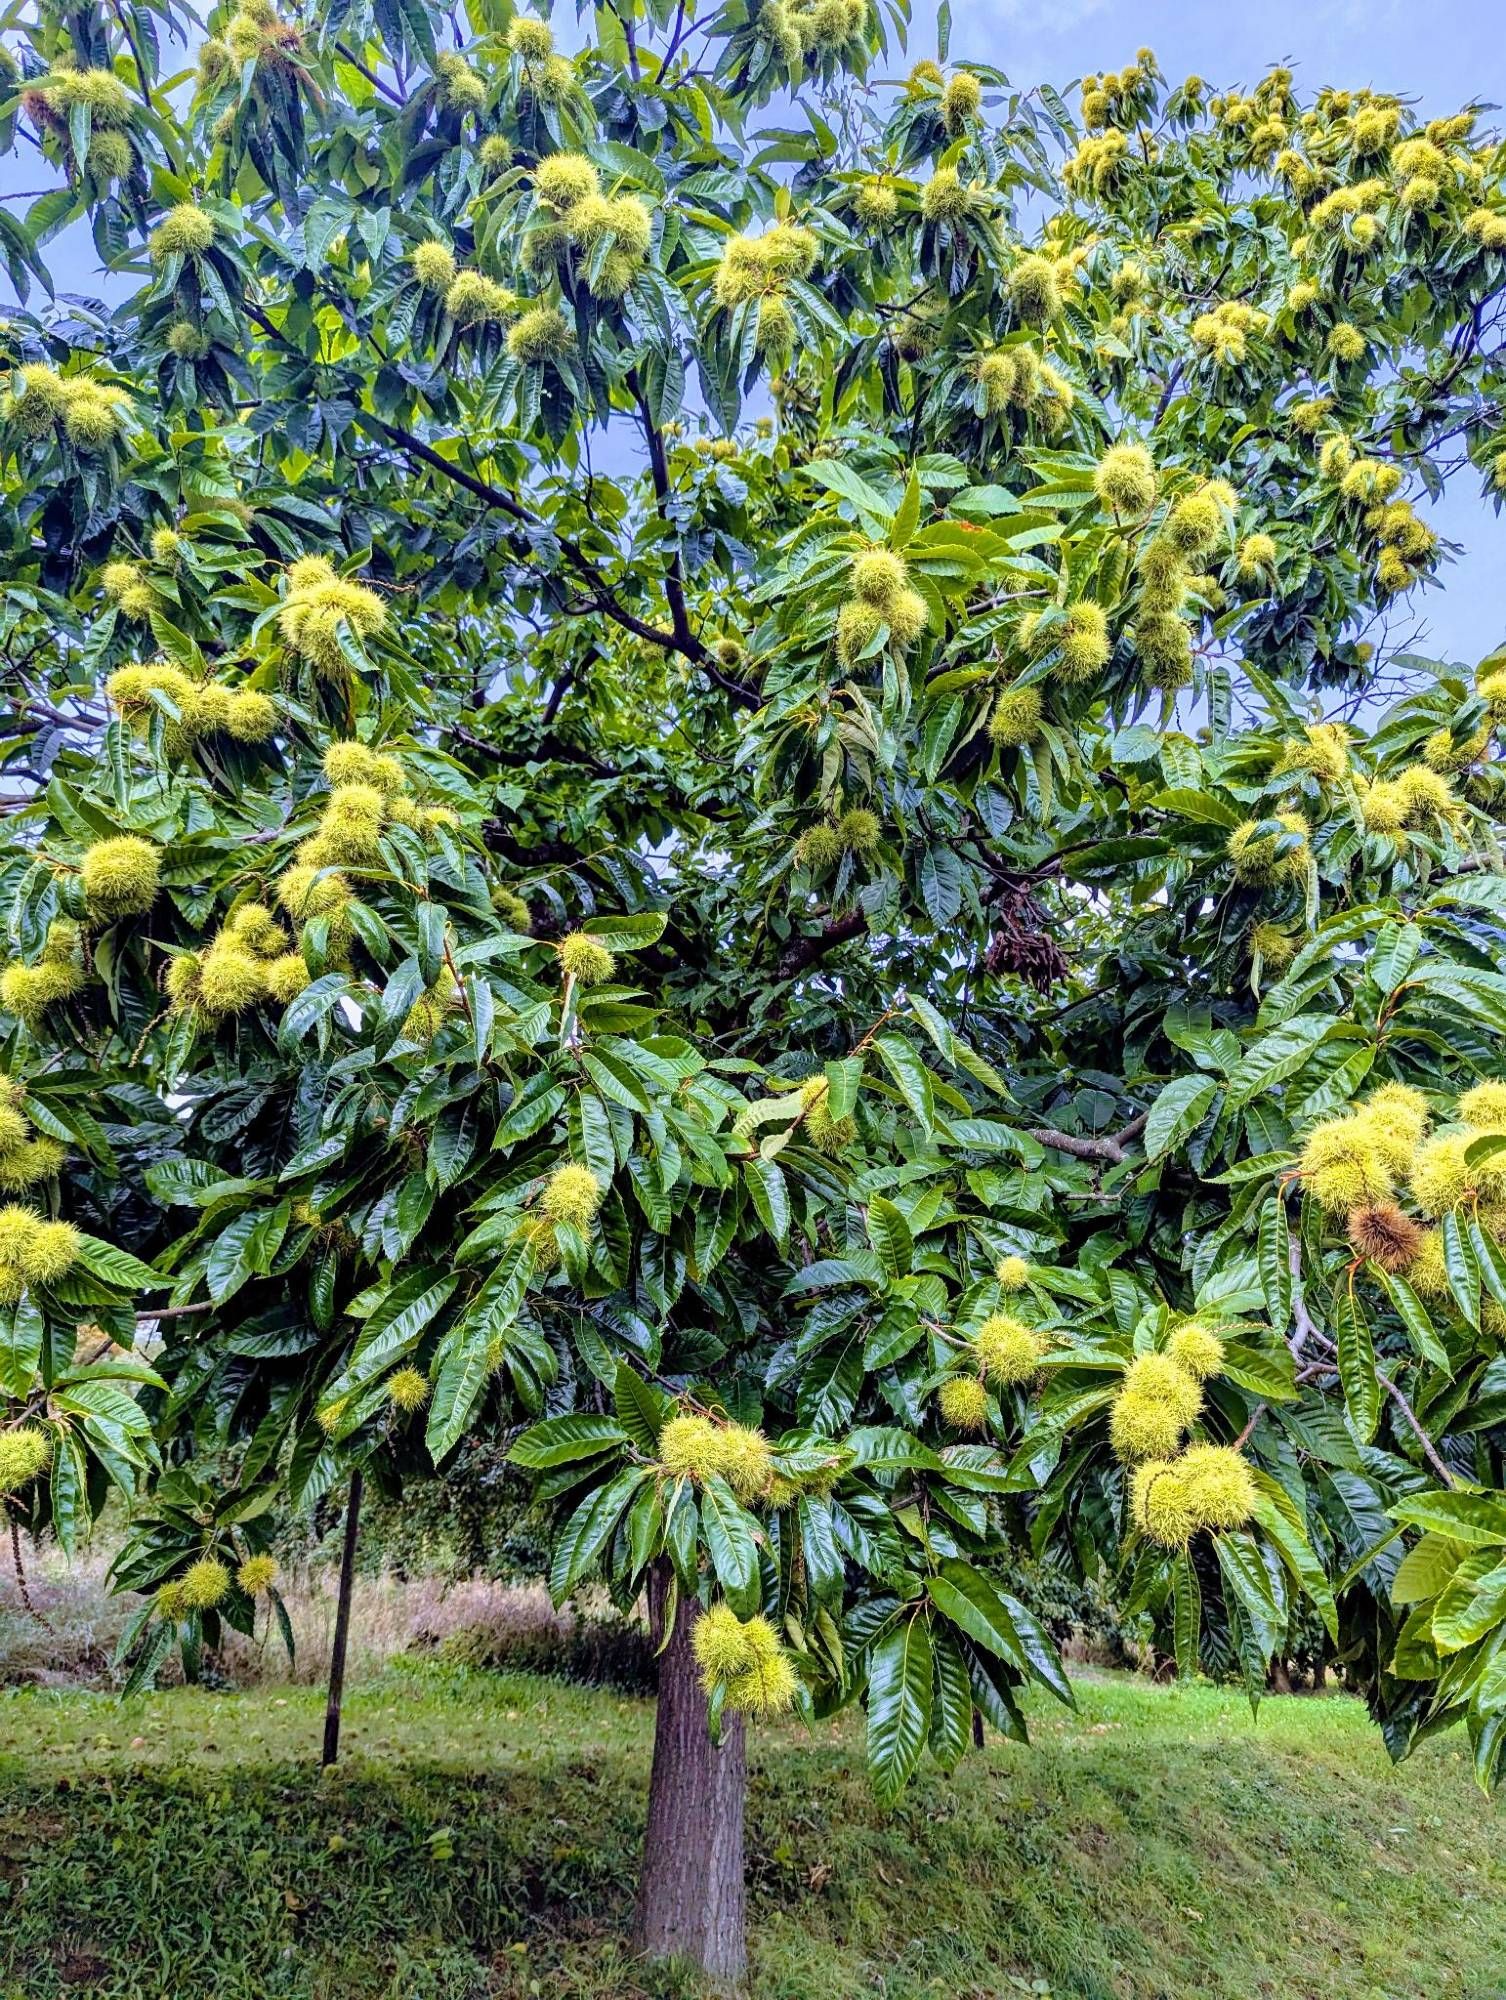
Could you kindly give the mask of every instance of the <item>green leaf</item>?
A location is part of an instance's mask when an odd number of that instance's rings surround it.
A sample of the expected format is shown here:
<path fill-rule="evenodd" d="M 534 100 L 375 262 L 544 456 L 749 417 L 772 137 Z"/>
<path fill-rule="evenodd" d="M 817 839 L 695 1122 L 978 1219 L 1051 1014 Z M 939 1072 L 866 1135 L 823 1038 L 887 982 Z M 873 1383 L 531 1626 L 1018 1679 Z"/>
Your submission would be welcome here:
<path fill-rule="evenodd" d="M 1336 1339 L 1339 1376 L 1349 1414 L 1357 1435 L 1366 1442 L 1373 1438 L 1379 1421 L 1383 1392 L 1377 1378 L 1374 1345 L 1364 1312 L 1347 1286 L 1341 1286 L 1333 1301 L 1332 1320 Z"/>
<path fill-rule="evenodd" d="M 890 545 L 897 550 L 903 550 L 909 543 L 919 524 L 921 505 L 921 488 L 918 475 L 912 470 L 899 508 L 895 514 Z"/>
<path fill-rule="evenodd" d="M 578 1414 L 547 1419 L 530 1427 L 515 1440 L 507 1455 L 511 1462 L 530 1469 L 543 1469 L 594 1457 L 628 1443 L 628 1433 L 616 1420 L 602 1415 Z"/>
<path fill-rule="evenodd" d="M 1250 1632 L 1263 1664 L 1266 1668 L 1285 1633 L 1285 1618 L 1273 1594 L 1270 1578 L 1255 1539 L 1243 1533 L 1225 1533 L 1213 1536 L 1213 1545 L 1224 1581 L 1226 1595 L 1236 1603 L 1249 1622 Z"/>
<path fill-rule="evenodd" d="M 549 1580 L 551 1596 L 556 1606 L 564 1601 L 598 1561 L 639 1486 L 653 1476 L 649 1468 L 629 1467 L 586 1496 L 561 1532 L 554 1549 Z"/>
<path fill-rule="evenodd" d="M 1304 1524 L 1291 1499 L 1278 1482 L 1256 1467 L 1253 1474 L 1259 1493 L 1253 1513 L 1282 1558 L 1290 1574 L 1308 1596 L 1323 1619 L 1331 1638 L 1338 1644 L 1339 1634 L 1337 1607 L 1326 1574 L 1310 1542 Z"/>
<path fill-rule="evenodd" d="M 337 971 L 323 974 L 296 996 L 285 1009 L 278 1030 L 278 1043 L 284 1050 L 293 1051 L 311 1028 L 326 1018 L 342 998 L 351 992 L 351 981 L 348 973 Z"/>
<path fill-rule="evenodd" d="M 1467 1321 L 1474 1327 L 1479 1327 L 1481 1279 L 1470 1242 L 1461 1223 L 1458 1212 L 1451 1210 L 1443 1217 L 1440 1232 L 1444 1264 L 1450 1291 Z"/>
<path fill-rule="evenodd" d="M 1144 1140 L 1147 1159 L 1154 1161 L 1173 1149 L 1197 1128 L 1219 1088 L 1216 1078 L 1190 1075 L 1170 1080 L 1160 1091 L 1147 1117 Z"/>
<path fill-rule="evenodd" d="M 868 1203 L 866 1216 L 869 1239 L 886 1273 L 891 1277 L 906 1275 L 911 1269 L 914 1246 L 909 1226 L 902 1211 L 891 1201 L 881 1196 L 874 1196 Z"/>
<path fill-rule="evenodd" d="M 1198 824 L 1231 829 L 1239 824 L 1244 815 L 1231 803 L 1209 792 L 1185 787 L 1163 790 L 1147 801 L 1151 808 Z"/>
<path fill-rule="evenodd" d="M 1277 1191 L 1262 1208 L 1258 1228 L 1257 1257 L 1266 1308 L 1273 1332 L 1284 1338 L 1291 1320 L 1293 1289 L 1288 1216 L 1283 1196 Z"/>
<path fill-rule="evenodd" d="M 1430 1600 L 1441 1593 L 1458 1567 L 1464 1552 L 1460 1544 L 1450 1537 L 1429 1533 L 1424 1535 L 1403 1558 L 1392 1580 L 1391 1597 L 1393 1603 L 1406 1606 Z"/>
<path fill-rule="evenodd" d="M 928 1738 L 934 1694 L 934 1664 L 930 1625 L 924 1614 L 915 1612 L 884 1636 L 873 1650 L 869 1669 L 867 1735 L 868 1764 L 879 1802 L 887 1807 L 895 1804 L 916 1771 Z"/>
<path fill-rule="evenodd" d="M 702 1530 L 715 1573 L 729 1603 L 738 1616 L 746 1619 L 758 1611 L 762 1599 L 755 1522 L 739 1503 L 724 1479 L 714 1476 L 702 1486 L 700 1501 Z"/>
<path fill-rule="evenodd" d="M 922 900 L 933 924 L 943 930 L 955 920 L 961 908 L 963 888 L 963 870 L 959 856 L 949 847 L 938 846 L 927 849 L 922 856 L 919 869 L 919 880 Z"/>
<path fill-rule="evenodd" d="M 1299 1394 L 1295 1379 L 1295 1364 L 1288 1348 L 1284 1345 L 1257 1348 L 1244 1343 L 1229 1341 L 1225 1343 L 1221 1375 L 1264 1400 L 1272 1402 L 1295 1400 Z"/>
<path fill-rule="evenodd" d="M 1476 1552 L 1463 1560 L 1434 1606 L 1431 1624 L 1433 1640 L 1441 1653 L 1455 1652 L 1484 1638 L 1506 1619 L 1506 1565 L 1493 1550 Z"/>
<path fill-rule="evenodd" d="M 13 1308 L 0 1310 L 0 1390 L 18 1400 L 28 1398 L 36 1387 L 36 1376 L 40 1363 L 45 1331 L 43 1315 L 27 1292 Z"/>
<path fill-rule="evenodd" d="M 79 1231 L 78 1248 L 78 1263 L 92 1275 L 117 1288 L 133 1293 L 164 1288 L 166 1281 L 147 1265 L 129 1251 Z"/>
<path fill-rule="evenodd" d="M 1176 1556 L 1172 1569 L 1173 1627 L 1174 1654 L 1179 1678 L 1190 1678 L 1198 1672 L 1202 1606 L 1201 1592 L 1195 1570 L 1187 1553 L 1183 1551 Z"/>
<path fill-rule="evenodd" d="M 955 1769 L 970 1745 L 974 1702 L 967 1660 L 960 1646 L 944 1626 L 932 1632 L 934 1671 L 933 1701 L 928 1740 L 932 1754 L 945 1772 Z"/>
<path fill-rule="evenodd" d="M 1380 927 L 1366 968 L 1368 980 L 1383 994 L 1391 995 L 1411 970 L 1421 951 L 1423 938 L 1420 928 L 1412 922 L 1387 922 Z"/>
<path fill-rule="evenodd" d="M 657 1453 L 659 1435 L 670 1409 L 669 1399 L 654 1385 L 644 1380 L 627 1361 L 618 1360 L 615 1381 L 615 1402 L 619 1421 L 628 1440 L 646 1457 L 653 1458 Z"/>
<path fill-rule="evenodd" d="M 930 1075 L 910 1044 L 897 1035 L 881 1034 L 875 1038 L 874 1046 L 903 1100 L 916 1119 L 924 1133 L 929 1134 L 934 1124 L 934 1087 Z"/>
<path fill-rule="evenodd" d="M 1468 1244 L 1485 1287 L 1498 1305 L 1506 1307 L 1506 1255 L 1477 1220 L 1471 1220 L 1468 1232 Z"/>
<path fill-rule="evenodd" d="M 1387 1510 L 1392 1518 L 1405 1525 L 1419 1527 L 1473 1547 L 1506 1545 L 1506 1494 L 1453 1491 L 1414 1494 L 1392 1504 Z"/>
<path fill-rule="evenodd" d="M 612 952 L 628 952 L 644 949 L 654 944 L 662 937 L 667 921 L 666 913 L 654 912 L 633 915 L 591 917 L 580 926 L 582 930 Z"/>
<path fill-rule="evenodd" d="M 1300 1070 L 1315 1050 L 1340 1024 L 1334 1015 L 1302 1015 L 1269 1032 L 1247 1050 L 1229 1079 L 1228 1100 L 1231 1107 L 1243 1106 Z"/>
<path fill-rule="evenodd" d="M 782 1252 L 787 1239 L 790 1221 L 789 1199 L 784 1175 L 776 1160 L 759 1157 L 743 1162 L 744 1175 L 756 1211 L 764 1227 Z"/>
<path fill-rule="evenodd" d="M 385 1055 L 395 1044 L 412 1009 L 424 992 L 427 984 L 418 956 L 413 956 L 403 960 L 388 977 L 370 1022 L 372 1045 L 378 1055 Z"/>
<path fill-rule="evenodd" d="M 950 1558 L 942 1562 L 938 1573 L 926 1579 L 926 1589 L 939 1610 L 970 1637 L 1002 1658 L 1022 1674 L 1034 1677 L 1072 1708 L 1076 1699 L 1056 1649 L 1036 1618 L 1012 1596 L 997 1590 L 991 1582 L 971 1564 Z"/>
<path fill-rule="evenodd" d="M 808 462 L 803 468 L 805 475 L 847 500 L 857 509 L 868 531 L 878 540 L 886 536 L 892 517 L 882 497 L 843 460 L 820 458 Z"/>
<path fill-rule="evenodd" d="M 856 1105 L 863 1074 L 864 1064 L 861 1056 L 833 1060 L 826 1063 L 824 1071 L 828 1086 L 827 1109 L 833 1120 L 851 1115 Z"/>
<path fill-rule="evenodd" d="M 474 1409 L 491 1376 L 490 1348 L 492 1339 L 484 1325 L 477 1324 L 455 1330 L 441 1349 L 442 1356 L 430 1400 L 426 1429 L 426 1445 L 434 1464 L 439 1464 L 464 1434 Z"/>
<path fill-rule="evenodd" d="M 261 1216 L 259 1211 L 247 1210 L 232 1220 L 219 1235 L 210 1253 L 205 1272 L 206 1286 L 213 1301 L 221 1305 L 244 1285 L 253 1273 L 255 1244 Z"/>
<path fill-rule="evenodd" d="M 1446 1375 L 1452 1374 L 1448 1353 L 1435 1333 L 1426 1306 L 1401 1276 L 1381 1272 L 1381 1280 L 1410 1338 L 1422 1357 Z"/>
<path fill-rule="evenodd" d="M 830 1502 L 803 1495 L 797 1502 L 796 1515 L 799 1527 L 808 1589 L 815 1600 L 831 1607 L 834 1615 L 840 1615 L 845 1579 L 842 1551 L 837 1541 Z"/>
<path fill-rule="evenodd" d="M 89 1520 L 88 1465 L 80 1436 L 69 1434 L 59 1440 L 53 1456 L 50 1477 L 50 1492 L 52 1527 L 60 1547 L 71 1560 L 76 1551 L 79 1533 Z"/>

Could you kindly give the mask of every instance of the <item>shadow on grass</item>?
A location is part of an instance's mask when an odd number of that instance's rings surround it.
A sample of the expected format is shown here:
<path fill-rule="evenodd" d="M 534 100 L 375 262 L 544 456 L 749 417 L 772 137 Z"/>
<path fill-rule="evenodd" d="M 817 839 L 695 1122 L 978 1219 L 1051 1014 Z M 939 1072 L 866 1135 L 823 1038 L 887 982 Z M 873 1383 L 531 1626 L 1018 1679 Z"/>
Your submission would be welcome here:
<path fill-rule="evenodd" d="M 894 1814 L 876 1808 L 864 1774 L 858 1721 L 809 1738 L 792 1728 L 758 1734 L 748 1828 L 755 2000 L 1013 2000 L 1021 1993 L 1094 2000 L 1501 2000 L 1506 1983 L 1506 1838 L 1457 1757 L 1438 1749 L 1393 1773 L 1353 1704 L 1282 1703 L 1257 1730 L 1230 1697 L 1107 1682 L 1083 1687 L 1084 1713 L 1042 1710 L 1030 1748 L 995 1743 L 949 1778 L 928 1765 Z M 652 1706 L 522 1678 L 504 1682 L 383 1680 L 352 1699 L 348 1763 L 325 1778 L 313 1766 L 317 1702 L 170 1692 L 127 1710 L 98 1698 L 20 1698 L 0 1718 L 0 1995 L 17 2000 L 672 2000 L 695 1993 L 694 1981 L 634 1966 L 626 1944 L 646 1797 Z"/>
<path fill-rule="evenodd" d="M 528 1991 L 528 1961 L 622 1938 L 628 1926 L 644 1801 L 644 1775 L 637 1757 L 563 1759 L 547 1773 L 465 1777 L 422 1761 L 379 1776 L 355 1764 L 323 1780 L 305 1763 L 278 1762 L 256 1771 L 110 1771 L 0 1788 L 0 1971 L 30 2000 L 66 1994 L 212 1996 L 212 2000 L 318 2000 L 401 1994 L 404 2000 L 452 2000 Z M 622 1994 L 678 1991 L 653 1981 L 620 1985 Z"/>

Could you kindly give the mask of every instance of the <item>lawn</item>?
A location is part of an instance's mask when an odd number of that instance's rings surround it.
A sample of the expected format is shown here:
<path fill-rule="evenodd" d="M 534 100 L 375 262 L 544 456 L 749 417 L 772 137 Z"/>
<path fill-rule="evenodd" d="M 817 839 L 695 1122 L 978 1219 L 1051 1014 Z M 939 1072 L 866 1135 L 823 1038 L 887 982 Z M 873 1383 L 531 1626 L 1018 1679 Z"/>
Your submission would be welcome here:
<path fill-rule="evenodd" d="M 1506 1994 L 1506 1827 L 1449 1741 L 1393 1771 L 1359 1706 L 1341 1697 L 1270 1700 L 1256 1722 L 1235 1694 L 1096 1675 L 1081 1682 L 1078 1714 L 1037 1703 L 1030 1747 L 995 1741 L 949 1780 L 930 1768 L 897 1813 L 877 1810 L 863 1778 L 855 1722 L 811 1739 L 794 1727 L 756 1736 L 749 1850 L 756 2000 L 1052 1995 L 1068 2000 L 1492 2000 Z M 428 1669 L 386 1671 L 350 1694 L 342 1768 L 323 1780 L 314 1765 L 321 1705 L 317 1690 L 275 1687 L 239 1695 L 177 1689 L 123 1706 L 107 1695 L 29 1690 L 0 1696 L 0 1988 L 9 2000 L 92 1994 L 115 2000 L 587 2000 L 690 1994 L 692 1987 L 634 1969 L 624 1948 L 651 1743 L 651 1704 L 541 1680 Z"/>

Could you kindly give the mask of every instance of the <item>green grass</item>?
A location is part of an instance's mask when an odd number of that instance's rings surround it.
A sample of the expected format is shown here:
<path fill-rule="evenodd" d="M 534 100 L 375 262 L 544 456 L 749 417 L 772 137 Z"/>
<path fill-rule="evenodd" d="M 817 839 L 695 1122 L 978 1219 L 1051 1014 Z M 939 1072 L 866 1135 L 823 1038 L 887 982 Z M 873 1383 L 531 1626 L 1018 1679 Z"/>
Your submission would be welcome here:
<path fill-rule="evenodd" d="M 753 1990 L 758 1999 L 1005 2000 L 1022 1992 L 1088 2000 L 1494 2000 L 1506 1995 L 1506 1828 L 1447 1741 L 1393 1771 L 1360 1707 L 1342 1698 L 1271 1700 L 1255 1722 L 1234 1694 L 1100 1676 L 1083 1681 L 1078 1715 L 1036 1703 L 1031 1747 L 994 1742 L 949 1780 L 930 1768 L 895 1814 L 881 1814 L 868 1795 L 855 1722 L 810 1738 L 794 1728 L 756 1736 L 749 1840 Z M 653 1721 L 650 1704 L 538 1680 L 430 1672 L 391 1672 L 350 1694 L 343 1766 L 326 1781 L 315 1770 L 321 1703 L 316 1691 L 169 1692 L 122 1706 L 108 1696 L 28 1690 L 0 1698 L 0 1990 L 11 2000 L 90 1994 L 116 2000 L 630 2000 L 694 1990 L 631 1966 L 625 1947 Z"/>

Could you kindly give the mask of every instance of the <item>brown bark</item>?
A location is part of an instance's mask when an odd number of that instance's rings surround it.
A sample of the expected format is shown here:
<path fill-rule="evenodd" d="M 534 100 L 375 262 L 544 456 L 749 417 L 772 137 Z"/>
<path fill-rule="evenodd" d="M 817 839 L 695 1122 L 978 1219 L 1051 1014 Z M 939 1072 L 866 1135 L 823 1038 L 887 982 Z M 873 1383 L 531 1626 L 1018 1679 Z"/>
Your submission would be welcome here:
<path fill-rule="evenodd" d="M 333 1635 L 321 1763 L 327 1768 L 338 1761 L 342 1713 L 344 1679 L 349 1632 L 353 1583 L 364 1475 L 358 1467 L 352 1474 L 347 1502 L 335 1624 Z"/>
<path fill-rule="evenodd" d="M 652 1959 L 678 1959 L 694 1965 L 718 1989 L 731 1992 L 742 1988 L 746 1975 L 744 1852 L 745 1747 L 742 1717 L 725 1717 L 719 1744 L 713 1745 L 690 1641 L 699 1607 L 680 1601 L 672 1638 L 660 1657 L 657 1716 L 647 1823 L 634 1930 L 635 1948 Z M 661 1639 L 669 1582 L 668 1564 L 659 1564 L 650 1584 L 650 1615 L 656 1640 Z"/>

